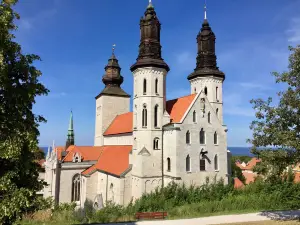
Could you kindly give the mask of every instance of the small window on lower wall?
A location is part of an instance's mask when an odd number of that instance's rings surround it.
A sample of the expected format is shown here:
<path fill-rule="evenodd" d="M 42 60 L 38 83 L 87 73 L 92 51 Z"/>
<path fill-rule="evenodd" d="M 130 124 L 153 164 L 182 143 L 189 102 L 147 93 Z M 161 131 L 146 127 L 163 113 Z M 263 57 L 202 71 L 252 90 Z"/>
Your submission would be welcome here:
<path fill-rule="evenodd" d="M 191 156 L 187 155 L 186 160 L 186 172 L 190 172 L 191 171 L 190 162 L 190 157 Z"/>
<path fill-rule="evenodd" d="M 169 158 L 167 158 L 167 171 L 170 172 L 171 170 L 171 159 Z"/>
<path fill-rule="evenodd" d="M 215 171 L 218 171 L 219 170 L 218 163 L 218 155 L 215 155 L 214 160 L 214 167 Z"/>
<path fill-rule="evenodd" d="M 205 164 L 205 162 L 206 164 L 205 159 L 200 159 L 200 171 L 205 171 L 206 170 L 205 166 L 206 168 Z"/>

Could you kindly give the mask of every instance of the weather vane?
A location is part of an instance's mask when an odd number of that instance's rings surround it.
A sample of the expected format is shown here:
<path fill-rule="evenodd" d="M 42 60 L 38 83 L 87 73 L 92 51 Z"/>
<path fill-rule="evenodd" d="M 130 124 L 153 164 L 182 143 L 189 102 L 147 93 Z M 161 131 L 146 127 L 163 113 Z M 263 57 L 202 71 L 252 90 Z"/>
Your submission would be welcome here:
<path fill-rule="evenodd" d="M 113 55 L 115 50 L 116 44 L 111 45 L 113 46 L 112 49 Z"/>

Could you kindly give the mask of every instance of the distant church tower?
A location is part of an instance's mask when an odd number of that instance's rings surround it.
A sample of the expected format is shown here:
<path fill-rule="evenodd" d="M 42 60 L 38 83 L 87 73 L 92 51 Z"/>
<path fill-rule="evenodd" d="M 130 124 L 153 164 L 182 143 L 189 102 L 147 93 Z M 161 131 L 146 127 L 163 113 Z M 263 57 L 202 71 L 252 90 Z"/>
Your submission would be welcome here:
<path fill-rule="evenodd" d="M 67 139 L 66 143 L 65 150 L 71 145 L 74 145 L 75 141 L 74 136 L 73 121 L 73 114 L 71 110 L 70 120 L 69 121 L 69 126 L 68 130 Z"/>
<path fill-rule="evenodd" d="M 129 112 L 130 108 L 130 96 L 120 87 L 123 82 L 123 76 L 120 75 L 121 69 L 117 59 L 114 53 L 114 47 L 113 52 L 105 68 L 105 74 L 102 80 L 105 85 L 105 87 L 101 93 L 96 97 L 96 110 L 95 133 L 95 139 L 94 146 L 102 146 L 104 143 L 103 134 L 113 120 L 117 115 Z"/>
<path fill-rule="evenodd" d="M 132 177 L 133 175 L 132 191 L 136 197 L 140 197 L 145 192 L 150 192 L 153 188 L 158 186 L 161 181 L 162 173 L 162 135 L 163 117 L 166 105 L 166 77 L 169 67 L 162 58 L 161 53 L 160 34 L 161 26 L 151 1 L 150 1 L 146 11 L 140 21 L 140 36 L 139 54 L 136 63 L 130 67 L 133 74 L 134 82 L 133 113 L 134 111 L 133 134 L 134 142 L 132 156 Z"/>
<path fill-rule="evenodd" d="M 208 22 L 206 15 L 206 5 L 205 10 L 204 21 L 201 30 L 197 36 L 198 52 L 196 67 L 193 73 L 188 76 L 188 80 L 190 81 L 191 85 L 191 93 L 197 93 L 203 91 L 207 96 L 208 100 L 214 108 L 216 114 L 222 125 L 223 123 L 223 114 L 222 110 L 223 106 L 222 95 L 222 86 L 225 79 L 225 75 L 217 66 L 217 58 L 215 52 L 215 42 L 216 38 Z"/>

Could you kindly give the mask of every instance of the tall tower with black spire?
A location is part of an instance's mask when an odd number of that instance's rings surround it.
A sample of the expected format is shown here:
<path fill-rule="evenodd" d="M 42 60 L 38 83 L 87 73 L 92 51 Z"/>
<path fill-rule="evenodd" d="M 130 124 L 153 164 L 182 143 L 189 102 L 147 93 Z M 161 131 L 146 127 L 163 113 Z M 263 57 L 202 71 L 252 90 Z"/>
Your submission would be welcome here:
<path fill-rule="evenodd" d="M 116 116 L 125 113 L 129 112 L 130 108 L 130 96 L 120 87 L 124 79 L 121 73 L 121 68 L 116 57 L 114 53 L 115 49 L 115 45 L 113 45 L 112 54 L 108 61 L 108 63 L 105 67 L 105 73 L 102 78 L 102 82 L 103 82 L 105 86 L 101 93 L 96 96 L 96 111 L 95 134 L 95 139 L 94 146 L 100 146 L 104 145 L 104 141 L 103 134 L 108 127 Z"/>
<path fill-rule="evenodd" d="M 69 126 L 68 131 L 66 144 L 65 149 L 66 151 L 67 149 L 70 145 L 74 145 L 75 141 L 74 133 L 73 124 L 73 114 L 71 110 L 70 120 L 69 121 Z"/>
<path fill-rule="evenodd" d="M 130 67 L 133 74 L 134 82 L 133 113 L 134 113 L 133 136 L 134 140 L 132 156 L 132 174 L 136 183 L 132 185 L 135 197 L 140 197 L 145 192 L 150 192 L 153 185 L 158 186 L 161 179 L 162 169 L 162 135 L 163 117 L 166 105 L 166 76 L 169 70 L 169 66 L 165 62 L 162 57 L 161 50 L 162 48 L 160 43 L 161 25 L 151 1 L 150 0 L 143 17 L 140 20 L 140 41 L 138 58 L 135 64 Z"/>
<path fill-rule="evenodd" d="M 206 94 L 209 101 L 214 108 L 216 114 L 220 121 L 223 122 L 222 113 L 222 104 L 223 106 L 222 97 L 222 86 L 225 79 L 225 75 L 217 66 L 217 59 L 215 49 L 215 43 L 216 37 L 209 24 L 207 18 L 206 5 L 205 3 L 204 12 L 204 21 L 201 29 L 197 36 L 198 54 L 197 53 L 196 66 L 193 73 L 187 77 L 191 84 L 191 93 L 197 93 L 202 91 Z"/>

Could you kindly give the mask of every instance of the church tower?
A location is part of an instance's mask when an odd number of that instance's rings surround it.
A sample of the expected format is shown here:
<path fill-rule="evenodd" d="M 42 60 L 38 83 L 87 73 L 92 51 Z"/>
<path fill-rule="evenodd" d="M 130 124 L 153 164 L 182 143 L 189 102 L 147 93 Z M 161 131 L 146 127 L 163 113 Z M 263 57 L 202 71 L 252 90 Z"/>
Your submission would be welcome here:
<path fill-rule="evenodd" d="M 162 135 L 163 117 L 166 105 L 166 76 L 169 70 L 169 66 L 163 60 L 161 54 L 160 33 L 161 25 L 150 0 L 149 4 L 143 16 L 140 20 L 140 36 L 139 54 L 136 63 L 130 67 L 133 74 L 134 82 L 133 113 L 134 111 L 133 132 L 133 137 L 134 141 L 132 155 L 132 174 L 133 178 L 132 189 L 133 196 L 137 198 L 141 196 L 143 192 L 149 192 L 161 184 L 162 170 Z"/>
<path fill-rule="evenodd" d="M 74 136 L 73 121 L 73 114 L 71 110 L 70 120 L 69 121 L 69 125 L 67 139 L 65 149 L 66 151 L 67 149 L 70 145 L 74 145 L 75 141 Z"/>
<path fill-rule="evenodd" d="M 206 7 L 205 5 L 204 20 L 201 30 L 197 36 L 197 40 L 198 50 L 196 67 L 193 72 L 187 77 L 191 84 L 191 93 L 197 93 L 203 91 L 207 96 L 208 100 L 214 108 L 216 114 L 222 125 L 223 123 L 223 116 L 222 109 L 223 105 L 222 96 L 222 86 L 225 79 L 225 75 L 217 66 L 217 58 L 215 52 L 215 43 L 216 37 L 209 24 L 206 15 Z"/>
<path fill-rule="evenodd" d="M 108 63 L 105 67 L 105 75 L 103 76 L 102 81 L 105 85 L 105 87 L 101 93 L 96 97 L 96 111 L 95 134 L 95 139 L 94 146 L 100 146 L 104 145 L 104 141 L 103 134 L 108 127 L 116 116 L 125 113 L 129 112 L 130 108 L 130 96 L 120 87 L 123 82 L 123 77 L 121 74 L 121 69 L 119 65 L 118 61 L 114 53 L 114 47 L 112 55 L 108 61 Z"/>

